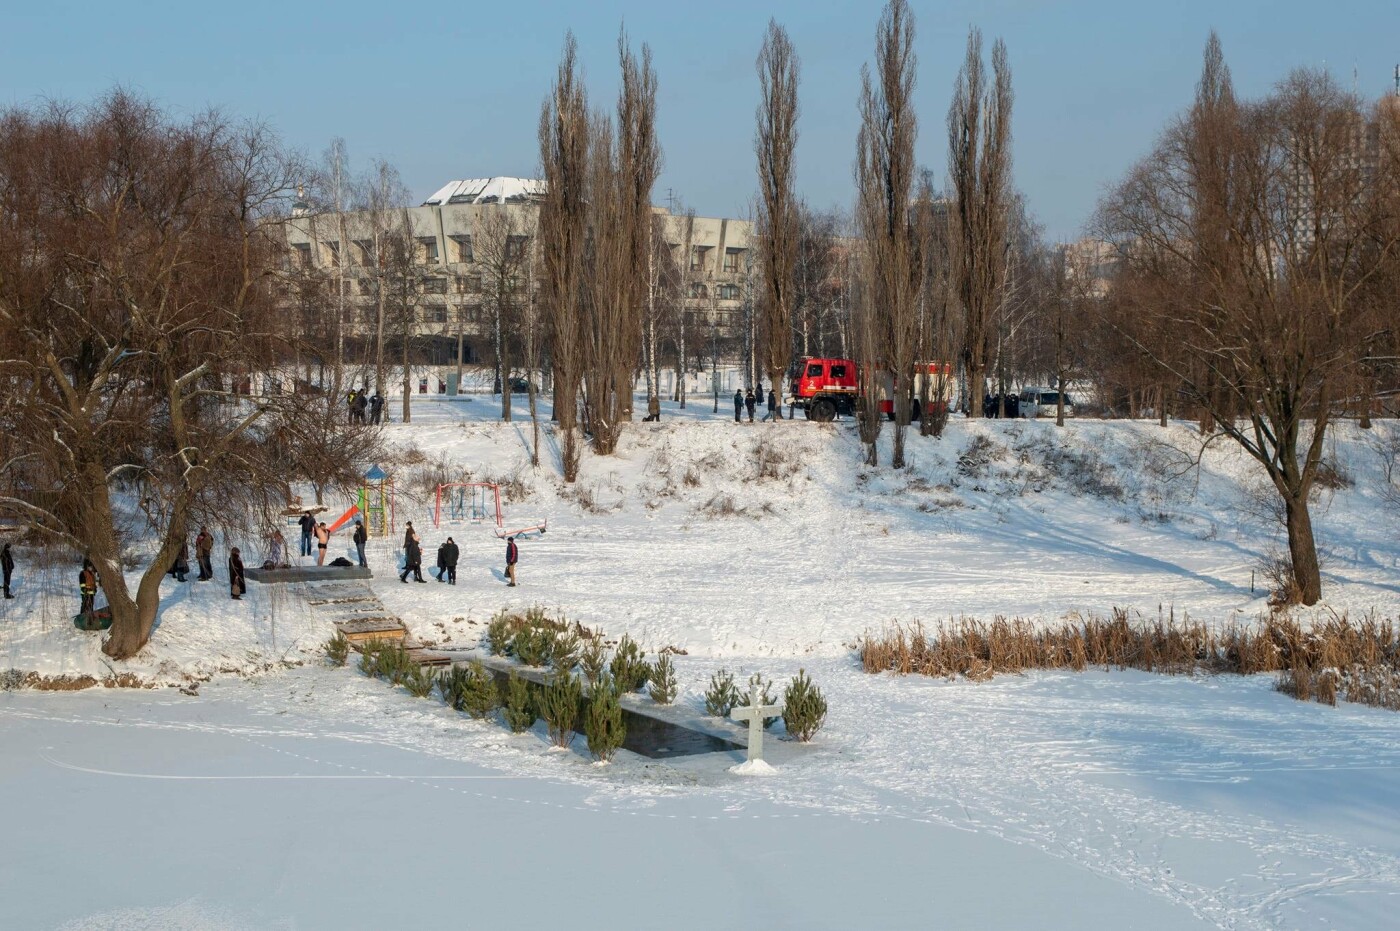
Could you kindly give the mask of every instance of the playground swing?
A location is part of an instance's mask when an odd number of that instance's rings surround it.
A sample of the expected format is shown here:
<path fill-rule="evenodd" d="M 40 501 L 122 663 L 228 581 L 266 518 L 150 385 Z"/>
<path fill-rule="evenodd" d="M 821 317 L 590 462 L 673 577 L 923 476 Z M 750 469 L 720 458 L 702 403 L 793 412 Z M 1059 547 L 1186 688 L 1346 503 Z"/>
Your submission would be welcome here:
<path fill-rule="evenodd" d="M 474 525 L 492 524 L 496 536 L 500 538 L 537 532 L 543 534 L 547 528 L 547 520 L 530 523 L 515 529 L 507 529 L 501 502 L 499 485 L 492 483 L 467 483 L 442 483 L 437 488 L 434 512 L 434 528 L 440 528 L 444 522 L 468 522 Z"/>

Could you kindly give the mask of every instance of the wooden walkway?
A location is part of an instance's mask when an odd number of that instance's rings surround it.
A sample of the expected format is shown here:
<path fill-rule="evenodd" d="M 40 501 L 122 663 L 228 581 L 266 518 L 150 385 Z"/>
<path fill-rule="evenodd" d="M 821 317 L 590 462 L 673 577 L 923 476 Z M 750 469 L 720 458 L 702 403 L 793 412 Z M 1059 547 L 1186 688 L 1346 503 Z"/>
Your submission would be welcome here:
<path fill-rule="evenodd" d="M 424 647 L 413 638 L 406 624 L 388 611 L 366 582 L 340 579 L 339 581 L 309 584 L 306 599 L 313 612 L 343 634 L 357 652 L 366 643 L 374 640 L 399 642 L 405 647 L 411 660 L 422 666 L 448 666 L 452 661 L 447 655 Z"/>

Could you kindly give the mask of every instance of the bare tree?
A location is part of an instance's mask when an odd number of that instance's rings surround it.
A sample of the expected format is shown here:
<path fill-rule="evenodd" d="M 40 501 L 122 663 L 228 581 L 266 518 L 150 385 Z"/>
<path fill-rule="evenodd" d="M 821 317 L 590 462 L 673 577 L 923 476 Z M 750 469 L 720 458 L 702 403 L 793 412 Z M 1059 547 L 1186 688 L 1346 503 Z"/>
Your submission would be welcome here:
<path fill-rule="evenodd" d="M 875 66 L 880 88 L 875 89 L 868 66 L 862 71 L 861 128 L 858 139 L 857 180 L 859 199 L 858 220 L 867 255 L 866 329 L 871 330 L 861 362 L 867 383 L 882 381 L 879 372 L 889 370 L 895 423 L 892 466 L 905 467 L 905 433 L 910 420 L 911 381 L 917 337 L 916 300 L 921 279 L 910 207 L 915 172 L 914 151 L 917 127 L 912 100 L 917 59 L 913 50 L 914 22 L 905 0 L 891 0 L 883 12 L 877 32 Z M 878 394 L 870 389 L 875 405 L 864 412 L 869 419 L 879 417 Z M 872 439 L 869 456 L 872 466 L 877 458 Z"/>
<path fill-rule="evenodd" d="M 1373 326 L 1368 290 L 1393 273 L 1400 236 L 1394 206 L 1398 164 L 1382 152 L 1369 152 L 1378 128 L 1354 96 L 1344 92 L 1324 73 L 1297 70 L 1266 99 L 1252 104 L 1236 100 L 1217 37 L 1210 36 L 1195 105 L 1169 127 L 1156 148 L 1100 205 L 1099 226 L 1119 247 L 1125 281 L 1149 296 L 1156 312 L 1118 323 L 1128 339 L 1148 359 L 1168 372 L 1208 417 L 1211 431 L 1228 437 L 1261 464 L 1280 497 L 1298 600 L 1311 605 L 1321 597 L 1321 580 L 1309 504 L 1338 394 L 1357 370 Z M 1173 356 L 1157 351 L 1169 343 L 1178 348 Z"/>
<path fill-rule="evenodd" d="M 577 478 L 580 454 L 577 431 L 578 399 L 583 370 L 582 302 L 584 286 L 584 255 L 587 226 L 588 159 L 590 122 L 586 90 L 578 73 L 577 46 L 573 33 L 568 33 L 556 79 L 541 110 L 538 135 L 546 193 L 540 209 L 539 229 L 541 286 L 540 297 L 544 316 L 551 321 L 551 353 L 554 411 L 563 439 L 561 453 L 563 477 L 569 483 Z"/>
<path fill-rule="evenodd" d="M 283 487 L 259 437 L 277 411 L 262 400 L 232 398 L 233 375 L 266 370 L 286 344 L 274 286 L 283 255 L 277 218 L 301 170 L 259 126 L 232 126 L 213 113 L 174 123 L 151 104 L 117 91 L 84 112 L 56 104 L 37 112 L 19 109 L 0 114 L 0 373 L 12 389 L 0 396 L 0 432 L 29 439 L 0 463 L 0 473 L 15 492 L 0 494 L 0 515 L 19 519 L 36 533 L 77 550 L 95 563 L 114 618 L 103 651 L 116 658 L 132 657 L 149 640 L 160 604 L 159 585 L 195 521 L 219 508 L 249 501 L 250 494 Z M 142 571 L 133 591 L 124 572 L 123 497 L 127 491 L 143 503 L 155 546 L 141 551 Z"/>
<path fill-rule="evenodd" d="M 794 192 L 793 153 L 797 138 L 798 96 L 800 61 L 784 28 L 771 19 L 756 65 L 760 87 L 760 101 L 756 115 L 755 149 L 758 163 L 759 191 L 756 228 L 759 259 L 763 280 L 762 360 L 766 365 L 770 383 L 781 399 L 782 379 L 792 359 L 792 338 L 799 239 L 800 205 Z M 781 419 L 781 403 L 774 414 Z"/>
<path fill-rule="evenodd" d="M 974 28 L 969 33 L 966 56 L 958 77 L 948 116 L 949 160 L 956 210 L 958 237 L 954 256 L 964 317 L 962 354 L 969 385 L 969 417 L 981 416 L 994 318 L 1006 280 L 1009 215 L 1013 193 L 1011 179 L 1011 113 L 1013 97 L 1010 70 L 1004 43 L 997 39 L 992 50 L 992 84 L 986 87 L 980 31 Z"/>
<path fill-rule="evenodd" d="M 479 216 L 473 240 L 474 258 L 483 273 L 482 299 L 490 316 L 492 335 L 496 385 L 501 394 L 502 420 L 509 423 L 512 419 L 510 350 L 513 336 L 519 331 L 521 307 L 528 302 L 527 279 L 526 273 L 530 267 L 530 236 L 516 221 L 508 207 L 489 207 Z"/>

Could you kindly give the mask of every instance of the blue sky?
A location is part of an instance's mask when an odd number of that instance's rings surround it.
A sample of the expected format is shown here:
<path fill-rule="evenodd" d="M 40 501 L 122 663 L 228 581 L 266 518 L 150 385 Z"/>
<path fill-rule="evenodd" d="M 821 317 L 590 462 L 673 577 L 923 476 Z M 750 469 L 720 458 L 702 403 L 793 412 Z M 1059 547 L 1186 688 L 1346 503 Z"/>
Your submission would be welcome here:
<path fill-rule="evenodd" d="M 615 38 L 623 22 L 634 41 L 651 43 L 659 76 L 659 131 L 666 161 L 654 200 L 664 204 L 669 190 L 703 214 L 743 215 L 754 188 L 752 137 L 757 88 L 753 62 L 770 16 L 787 26 L 803 62 L 798 170 L 800 192 L 815 206 L 850 205 L 859 69 L 870 58 L 879 2 L 542 2 L 411 4 L 343 0 L 332 4 L 288 2 L 6 2 L 0 10 L 0 103 L 26 105 L 47 97 L 84 102 L 121 83 L 182 114 L 212 105 L 270 122 L 290 145 L 317 156 L 334 136 L 343 136 L 357 167 L 379 157 L 394 163 L 418 197 L 456 177 L 535 174 L 537 110 L 553 76 L 565 29 L 575 30 L 595 103 L 612 103 L 616 89 Z M 1389 91 L 1400 52 L 1400 2 L 1199 2 L 1033 2 L 1029 0 L 913 2 L 918 34 L 918 159 L 942 179 L 946 145 L 944 119 L 969 24 L 1006 40 L 1015 77 L 1015 179 L 1051 238 L 1075 238 L 1103 189 L 1148 149 L 1165 121 L 1190 99 L 1207 31 L 1216 27 L 1241 93 L 1261 94 L 1295 65 L 1323 66 L 1370 97 Z"/>

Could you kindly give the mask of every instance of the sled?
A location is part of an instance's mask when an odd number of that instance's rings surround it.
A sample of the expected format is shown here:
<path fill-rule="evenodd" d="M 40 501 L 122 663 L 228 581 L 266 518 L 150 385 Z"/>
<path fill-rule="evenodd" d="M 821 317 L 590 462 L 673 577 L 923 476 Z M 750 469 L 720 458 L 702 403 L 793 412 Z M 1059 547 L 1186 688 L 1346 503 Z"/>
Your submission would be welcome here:
<path fill-rule="evenodd" d="M 105 607 L 89 612 L 81 613 L 73 617 L 73 623 L 76 629 L 87 631 L 100 631 L 109 629 L 113 622 L 110 607 Z"/>
<path fill-rule="evenodd" d="M 538 533 L 542 535 L 547 531 L 547 519 L 537 523 L 524 526 L 517 529 L 507 529 L 503 527 L 499 527 L 495 530 L 495 534 L 498 539 L 505 539 L 509 537 L 521 536 L 533 533 Z"/>

